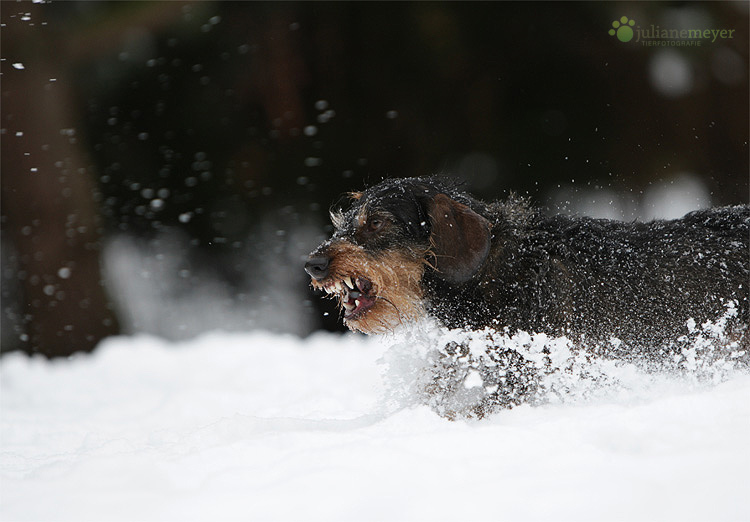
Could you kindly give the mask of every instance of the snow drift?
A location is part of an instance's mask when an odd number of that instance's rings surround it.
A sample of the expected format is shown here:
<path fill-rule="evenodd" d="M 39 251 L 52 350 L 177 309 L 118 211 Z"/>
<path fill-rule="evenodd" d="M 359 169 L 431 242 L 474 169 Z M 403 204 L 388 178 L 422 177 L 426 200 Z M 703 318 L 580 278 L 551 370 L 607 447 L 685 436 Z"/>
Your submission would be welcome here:
<path fill-rule="evenodd" d="M 747 490 L 750 466 L 750 376 L 743 372 L 725 372 L 717 382 L 676 375 L 645 373 L 631 366 L 598 367 L 615 385 L 574 385 L 565 400 L 501 411 L 483 420 L 448 422 L 410 392 L 419 351 L 412 340 L 319 334 L 306 339 L 267 333 L 235 334 L 212 333 L 180 344 L 142 336 L 109 339 L 95 353 L 52 362 L 11 354 L 0 361 L 2 396 L 0 475 L 0 519 L 5 520 L 680 520 L 737 520 L 750 518 Z"/>

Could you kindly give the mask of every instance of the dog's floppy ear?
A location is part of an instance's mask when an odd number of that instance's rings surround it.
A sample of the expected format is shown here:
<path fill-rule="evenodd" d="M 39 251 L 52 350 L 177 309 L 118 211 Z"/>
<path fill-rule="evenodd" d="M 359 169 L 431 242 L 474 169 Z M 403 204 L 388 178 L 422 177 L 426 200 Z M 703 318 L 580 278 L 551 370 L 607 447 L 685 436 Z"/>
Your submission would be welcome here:
<path fill-rule="evenodd" d="M 430 240 L 434 257 L 434 267 L 441 278 L 451 283 L 462 283 L 474 276 L 488 255 L 490 248 L 490 222 L 467 206 L 456 201 L 443 194 L 436 194 L 429 203 L 429 214 L 431 226 Z"/>

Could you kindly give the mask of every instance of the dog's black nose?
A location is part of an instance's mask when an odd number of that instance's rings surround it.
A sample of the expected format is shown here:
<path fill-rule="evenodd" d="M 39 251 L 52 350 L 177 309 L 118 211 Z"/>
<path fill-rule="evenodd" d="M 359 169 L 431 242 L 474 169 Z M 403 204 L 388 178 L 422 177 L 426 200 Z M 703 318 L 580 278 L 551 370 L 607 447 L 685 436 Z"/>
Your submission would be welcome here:
<path fill-rule="evenodd" d="M 317 280 L 323 279 L 328 276 L 330 259 L 324 256 L 318 256 L 314 257 L 310 257 L 305 266 L 305 271 L 313 278 Z"/>

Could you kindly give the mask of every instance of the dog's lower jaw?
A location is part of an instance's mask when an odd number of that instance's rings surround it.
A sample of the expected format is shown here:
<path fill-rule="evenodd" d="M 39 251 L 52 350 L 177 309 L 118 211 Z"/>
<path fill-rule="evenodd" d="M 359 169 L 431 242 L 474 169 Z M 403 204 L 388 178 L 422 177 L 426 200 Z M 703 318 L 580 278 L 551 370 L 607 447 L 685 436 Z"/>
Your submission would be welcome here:
<path fill-rule="evenodd" d="M 416 306 L 412 303 L 407 303 L 400 309 L 392 302 L 388 299 L 383 297 L 376 297 L 374 302 L 371 307 L 359 314 L 356 314 L 349 317 L 344 316 L 344 324 L 351 330 L 367 334 L 385 334 L 391 332 L 400 326 L 417 321 L 425 316 L 425 309 L 420 305 Z"/>

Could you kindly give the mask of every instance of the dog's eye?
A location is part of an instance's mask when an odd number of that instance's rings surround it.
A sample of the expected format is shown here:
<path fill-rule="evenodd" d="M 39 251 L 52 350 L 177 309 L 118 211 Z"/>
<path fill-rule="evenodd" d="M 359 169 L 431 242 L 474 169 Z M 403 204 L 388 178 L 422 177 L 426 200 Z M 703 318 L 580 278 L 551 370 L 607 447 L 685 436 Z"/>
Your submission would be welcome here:
<path fill-rule="evenodd" d="M 383 219 L 377 218 L 372 218 L 367 221 L 366 225 L 368 232 L 373 233 L 379 231 L 384 226 L 385 222 Z"/>

